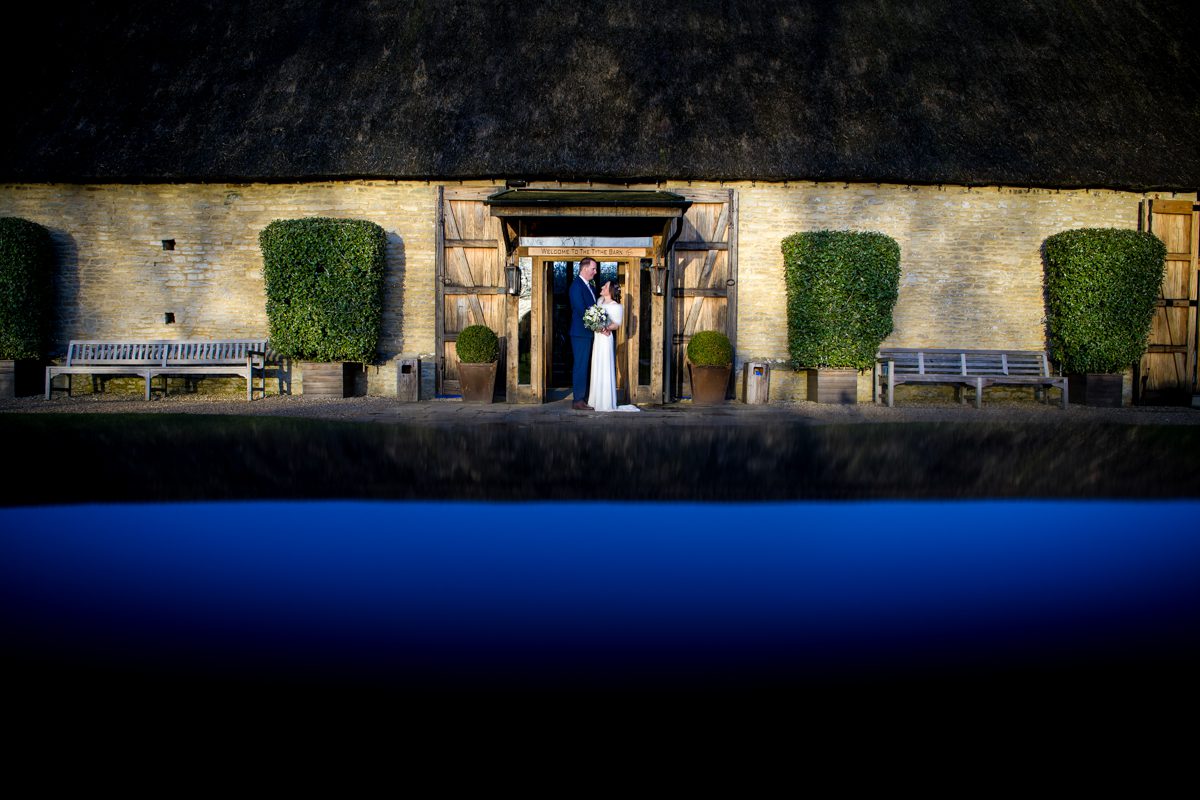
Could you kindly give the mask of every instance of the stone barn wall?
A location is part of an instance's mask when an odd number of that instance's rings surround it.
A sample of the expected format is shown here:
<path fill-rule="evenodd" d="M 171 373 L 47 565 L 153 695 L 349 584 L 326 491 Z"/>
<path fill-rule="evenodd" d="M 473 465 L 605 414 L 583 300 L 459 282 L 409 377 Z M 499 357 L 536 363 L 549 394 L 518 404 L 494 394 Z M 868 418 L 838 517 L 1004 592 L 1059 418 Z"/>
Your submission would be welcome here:
<path fill-rule="evenodd" d="M 1065 229 L 1088 227 L 1138 228 L 1140 200 L 1161 195 L 1099 190 L 1073 190 L 841 184 L 758 184 L 736 184 L 740 196 L 738 360 L 787 360 L 786 298 L 780 240 L 791 233 L 823 229 L 877 230 L 895 238 L 901 249 L 901 278 L 893 332 L 885 342 L 892 346 L 1045 349 L 1042 243 L 1050 235 Z M 806 397 L 805 376 L 780 365 L 772 370 L 772 397 Z M 860 401 L 871 398 L 871 376 L 867 372 L 859 381 Z"/>
<path fill-rule="evenodd" d="M 368 394 L 394 395 L 397 357 L 431 357 L 434 347 L 434 303 L 436 184 L 410 181 L 351 181 L 298 184 L 0 185 L 0 215 L 24 217 L 51 229 L 59 258 L 56 354 L 61 356 L 70 338 L 223 338 L 261 336 L 267 333 L 258 233 L 274 219 L 317 216 L 370 219 L 385 228 L 389 240 L 383 335 L 377 360 L 364 375 Z M 773 361 L 772 397 L 804 399 L 804 375 L 787 369 L 786 311 L 780 240 L 794 232 L 821 229 L 875 230 L 894 236 L 901 246 L 903 271 L 891 345 L 1042 349 L 1044 345 L 1041 244 L 1051 234 L 1073 227 L 1138 227 L 1138 202 L 1149 195 L 1116 191 L 793 183 L 663 183 L 665 189 L 729 187 L 737 190 L 739 208 L 738 365 L 750 359 Z M 425 363 L 422 396 L 432 396 L 432 363 Z M 870 374 L 860 381 L 860 397 L 869 398 Z M 174 240 L 174 250 L 163 250 L 165 239 Z"/>
<path fill-rule="evenodd" d="M 0 187 L 0 215 L 23 217 L 51 229 L 59 259 L 56 350 L 63 355 L 70 339 L 132 338 L 145 339 L 264 337 L 268 331 L 258 233 L 275 219 L 315 216 L 370 219 L 386 229 L 388 245 L 383 327 L 377 364 L 369 366 L 365 377 L 369 394 L 395 395 L 396 357 L 432 354 L 434 322 L 433 293 L 436 186 L 422 182 L 339 182 L 303 184 L 20 185 Z M 174 250 L 163 250 L 162 240 L 174 239 Z M 174 324 L 164 323 L 166 313 L 174 314 Z"/>

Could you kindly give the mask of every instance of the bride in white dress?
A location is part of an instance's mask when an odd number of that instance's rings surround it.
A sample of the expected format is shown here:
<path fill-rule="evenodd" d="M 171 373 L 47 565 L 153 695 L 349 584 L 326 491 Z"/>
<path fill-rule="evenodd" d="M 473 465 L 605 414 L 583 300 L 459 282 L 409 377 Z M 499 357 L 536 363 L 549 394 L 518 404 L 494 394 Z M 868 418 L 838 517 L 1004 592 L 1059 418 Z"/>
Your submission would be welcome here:
<path fill-rule="evenodd" d="M 625 411 L 641 411 L 636 405 L 617 405 L 615 358 L 616 331 L 620 329 L 623 319 L 623 308 L 620 302 L 621 292 L 619 285 L 612 281 L 608 281 L 600 289 L 600 302 L 604 307 L 609 318 L 608 333 L 596 332 L 594 336 L 590 369 L 589 394 L 587 404 L 598 412 Z"/>

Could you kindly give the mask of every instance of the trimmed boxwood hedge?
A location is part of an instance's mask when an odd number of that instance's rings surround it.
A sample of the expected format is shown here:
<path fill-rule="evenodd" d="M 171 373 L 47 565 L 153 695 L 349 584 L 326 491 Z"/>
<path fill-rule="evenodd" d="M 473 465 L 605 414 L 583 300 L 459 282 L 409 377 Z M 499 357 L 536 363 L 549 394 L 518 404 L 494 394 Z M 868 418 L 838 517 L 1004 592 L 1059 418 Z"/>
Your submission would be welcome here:
<path fill-rule="evenodd" d="M 499 343 L 497 335 L 489 328 L 483 325 L 471 325 L 463 329 L 459 334 L 456 340 L 456 352 L 460 362 L 467 363 L 489 363 L 497 360 L 499 353 Z"/>
<path fill-rule="evenodd" d="M 375 222 L 347 219 L 307 218 L 273 221 L 259 235 L 263 255 L 266 308 L 272 345 L 280 354 L 295 359 L 322 362 L 351 361 L 373 363 L 382 327 L 382 302 L 386 254 L 386 234 Z"/>
<path fill-rule="evenodd" d="M 699 331 L 692 336 L 688 343 L 687 350 L 687 358 L 694 366 L 713 366 L 720 367 L 732 364 L 733 356 L 733 350 L 729 339 L 724 333 L 717 331 Z"/>
<path fill-rule="evenodd" d="M 893 238 L 882 233 L 849 231 L 816 231 L 793 234 L 782 241 L 787 299 L 789 354 L 795 368 L 870 368 L 881 343 L 893 330 L 892 312 L 897 299 L 900 273 L 900 247 Z"/>
<path fill-rule="evenodd" d="M 1165 270 L 1166 247 L 1157 235 L 1126 229 L 1072 229 L 1055 234 L 1044 241 L 1047 326 L 1050 357 L 1067 373 L 1120 373 L 1140 359 L 1146 349 L 1156 301 L 1160 292 Z"/>
<path fill-rule="evenodd" d="M 48 335 L 53 289 L 53 249 L 49 231 L 40 225 L 20 218 L 0 217 L 0 360 L 40 359 Z"/>

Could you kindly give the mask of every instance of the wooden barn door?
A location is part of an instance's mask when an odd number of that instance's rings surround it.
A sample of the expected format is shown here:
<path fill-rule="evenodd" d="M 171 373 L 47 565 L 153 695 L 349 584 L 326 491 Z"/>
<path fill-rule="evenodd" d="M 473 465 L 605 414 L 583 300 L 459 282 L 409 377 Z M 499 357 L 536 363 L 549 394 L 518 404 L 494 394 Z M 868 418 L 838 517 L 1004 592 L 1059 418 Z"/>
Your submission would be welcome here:
<path fill-rule="evenodd" d="M 734 190 L 680 191 L 693 202 L 682 220 L 682 230 L 673 247 L 673 263 L 671 271 L 671 307 L 668 315 L 671 328 L 670 376 L 669 381 L 671 400 L 690 398 L 692 393 L 686 358 L 687 344 L 697 331 L 714 330 L 725 332 L 736 347 L 737 247 L 737 199 Z"/>
<path fill-rule="evenodd" d="M 1163 240 L 1167 249 L 1166 273 L 1153 319 L 1148 350 L 1139 363 L 1135 384 L 1138 403 L 1190 403 L 1197 390 L 1197 252 L 1198 219 L 1197 204 L 1190 200 L 1143 200 L 1142 226 Z"/>
<path fill-rule="evenodd" d="M 435 327 L 436 331 L 437 394 L 445 396 L 461 395 L 456 348 L 457 335 L 466 327 L 475 324 L 488 325 L 500 338 L 500 361 L 497 371 L 497 383 L 503 394 L 507 383 L 507 327 L 510 296 L 506 293 L 504 269 L 504 248 L 499 219 L 491 215 L 483 200 L 498 189 L 491 187 L 463 189 L 439 187 L 437 242 Z"/>

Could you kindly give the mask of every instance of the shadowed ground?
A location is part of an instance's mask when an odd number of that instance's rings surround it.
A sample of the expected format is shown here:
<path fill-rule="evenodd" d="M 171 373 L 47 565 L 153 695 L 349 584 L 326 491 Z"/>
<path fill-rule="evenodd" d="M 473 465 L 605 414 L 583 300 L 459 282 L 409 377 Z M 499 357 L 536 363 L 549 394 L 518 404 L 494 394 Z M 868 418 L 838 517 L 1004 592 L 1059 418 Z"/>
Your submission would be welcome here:
<path fill-rule="evenodd" d="M 985 407 L 823 408 L 817 406 L 670 408 L 625 415 L 576 414 L 556 408 L 478 407 L 369 398 L 319 403 L 295 397 L 253 402 L 77 400 L 10 402 L 0 414 L 0 431 L 13 464 L 0 491 L 0 650 L 16 699 L 8 711 L 18 727 L 90 714 L 104 720 L 151 708 L 177 722 L 182 712 L 229 718 L 269 705 L 311 721 L 320 706 L 381 710 L 390 701 L 409 727 L 481 710 L 620 710 L 621 726 L 672 701 L 708 732 L 715 718 L 757 708 L 824 732 L 831 723 L 853 725 L 856 742 L 866 714 L 896 706 L 902 725 L 944 716 L 946 736 L 1000 734 L 999 718 L 1056 748 L 1067 720 L 1078 733 L 1155 730 L 1154 713 L 1194 714 L 1200 601 L 1195 527 L 1200 411 L 1060 409 L 1028 403 Z M 435 500 L 397 503 L 204 503 L 158 506 L 149 501 L 276 499 Z M 1024 498 L 1084 498 L 1086 503 L 1019 502 Z M 474 502 L 583 499 L 589 504 Z M 996 497 L 1004 502 L 910 502 Z M 622 499 L 716 502 L 622 504 Z"/>
<path fill-rule="evenodd" d="M 988 418 L 953 408 L 917 421 L 853 424 L 842 410 L 818 423 L 797 414 L 708 411 L 572 417 L 498 409 L 485 412 L 458 405 L 408 420 L 369 422 L 287 417 L 186 414 L 10 414 L 0 416 L 0 429 L 10 453 L 20 453 L 20 468 L 0 488 L 0 504 L 11 505 L 91 502 L 299 498 L 534 500 L 663 500 L 730 501 L 902 498 L 1192 498 L 1200 494 L 1200 425 L 1126 424 L 1119 415 L 1078 415 L 1034 407 Z M 1190 421 L 1197 412 L 1179 411 L 1174 418 Z"/>

